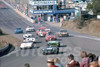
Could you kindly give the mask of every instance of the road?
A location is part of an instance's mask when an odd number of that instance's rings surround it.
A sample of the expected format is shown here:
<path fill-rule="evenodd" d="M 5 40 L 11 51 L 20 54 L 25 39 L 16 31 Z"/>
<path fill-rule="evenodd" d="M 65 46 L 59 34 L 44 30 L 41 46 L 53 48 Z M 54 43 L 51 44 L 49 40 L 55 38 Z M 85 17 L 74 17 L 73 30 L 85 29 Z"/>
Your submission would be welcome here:
<path fill-rule="evenodd" d="M 47 67 L 46 62 L 47 58 L 52 57 L 58 57 L 61 61 L 61 62 L 65 67 L 65 65 L 67 62 L 67 56 L 71 53 L 75 55 L 75 59 L 78 61 L 80 61 L 80 52 L 84 50 L 90 53 L 95 53 L 96 55 L 100 55 L 100 41 L 97 41 L 92 39 L 73 36 L 65 38 L 59 38 L 58 36 L 58 40 L 62 43 L 62 46 L 60 48 L 60 53 L 57 55 L 50 55 L 44 56 L 41 54 L 41 50 L 44 46 L 45 48 L 46 43 L 44 38 L 40 38 L 36 36 L 38 38 L 39 42 L 35 44 L 36 46 L 35 48 L 31 49 L 24 50 L 20 50 L 19 47 L 16 46 L 16 47 L 15 51 L 12 52 L 5 56 L 1 57 L 0 58 L 0 63 L 1 67 L 21 67 L 24 65 L 22 64 L 28 63 L 32 66 L 30 67 Z M 33 24 L 28 21 L 27 20 L 23 18 L 11 9 L 8 6 L 8 9 L 0 9 L 0 28 L 4 30 L 3 31 L 18 38 L 22 40 L 22 35 L 24 34 L 14 34 L 14 32 L 15 28 L 20 27 L 21 27 L 24 31 L 26 27 L 30 25 L 34 25 L 36 29 L 41 25 L 37 24 Z M 57 32 L 61 29 L 53 26 L 48 25 L 48 27 L 50 27 L 52 31 L 56 33 Z M 70 32 L 69 30 L 70 34 L 84 35 L 85 36 L 84 34 L 80 34 L 75 32 Z M 0 4 L 4 4 L 1 2 L 0 0 Z M 36 35 L 34 31 L 34 36 Z M 45 24 L 47 23 L 43 23 L 41 24 Z"/>

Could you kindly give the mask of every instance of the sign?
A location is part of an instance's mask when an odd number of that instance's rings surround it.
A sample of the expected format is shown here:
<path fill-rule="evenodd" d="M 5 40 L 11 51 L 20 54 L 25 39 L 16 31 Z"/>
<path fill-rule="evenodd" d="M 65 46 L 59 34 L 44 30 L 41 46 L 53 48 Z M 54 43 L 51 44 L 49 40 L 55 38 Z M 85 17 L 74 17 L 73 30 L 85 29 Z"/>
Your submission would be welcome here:
<path fill-rule="evenodd" d="M 46 10 L 42 11 L 33 11 L 34 14 L 38 14 L 47 13 L 53 13 L 53 11 L 51 10 Z"/>
<path fill-rule="evenodd" d="M 29 4 L 32 5 L 39 5 L 37 6 L 42 5 L 56 5 L 56 1 L 29 1 Z"/>

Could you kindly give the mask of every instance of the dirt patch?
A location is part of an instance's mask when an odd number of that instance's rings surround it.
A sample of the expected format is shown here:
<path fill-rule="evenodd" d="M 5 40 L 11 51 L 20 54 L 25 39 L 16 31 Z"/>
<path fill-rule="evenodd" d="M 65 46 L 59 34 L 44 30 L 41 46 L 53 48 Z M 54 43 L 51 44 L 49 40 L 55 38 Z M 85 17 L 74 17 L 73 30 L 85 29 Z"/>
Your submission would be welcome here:
<path fill-rule="evenodd" d="M 0 40 L 0 49 L 6 47 L 8 44 L 6 41 Z"/>
<path fill-rule="evenodd" d="M 11 44 L 14 46 L 19 46 L 20 45 L 22 41 L 10 35 L 2 35 L 1 37 L 0 35 L 0 40 L 2 40 Z M 5 44 L 1 45 L 4 46 L 4 45 Z"/>

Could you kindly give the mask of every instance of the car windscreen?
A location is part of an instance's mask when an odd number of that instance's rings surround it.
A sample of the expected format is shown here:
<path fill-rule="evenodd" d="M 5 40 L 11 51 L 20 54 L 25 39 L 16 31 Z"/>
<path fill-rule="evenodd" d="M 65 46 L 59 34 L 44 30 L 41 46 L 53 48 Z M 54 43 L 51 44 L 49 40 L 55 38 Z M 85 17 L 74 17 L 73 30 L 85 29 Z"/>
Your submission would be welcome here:
<path fill-rule="evenodd" d="M 48 43 L 48 45 L 57 45 L 57 43 Z"/>
<path fill-rule="evenodd" d="M 67 32 L 67 30 L 62 30 L 59 32 Z"/>

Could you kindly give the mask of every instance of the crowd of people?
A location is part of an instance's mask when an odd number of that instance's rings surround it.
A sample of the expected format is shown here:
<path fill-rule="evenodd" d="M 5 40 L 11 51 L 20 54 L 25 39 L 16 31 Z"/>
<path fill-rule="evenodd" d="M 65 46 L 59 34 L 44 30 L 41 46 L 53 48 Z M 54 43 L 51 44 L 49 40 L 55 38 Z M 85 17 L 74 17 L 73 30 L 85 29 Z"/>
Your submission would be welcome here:
<path fill-rule="evenodd" d="M 74 55 L 72 54 L 68 55 L 67 58 L 68 64 L 66 64 L 66 67 L 100 67 L 100 56 L 96 56 L 96 55 L 91 53 L 87 54 L 87 52 L 83 51 L 80 53 L 80 56 L 82 59 L 80 63 L 74 59 Z M 59 62 L 61 61 L 57 58 L 48 58 L 47 62 L 47 66 L 50 67 L 64 67 L 62 63 Z M 30 67 L 30 65 L 29 64 L 25 64 L 24 67 Z"/>

